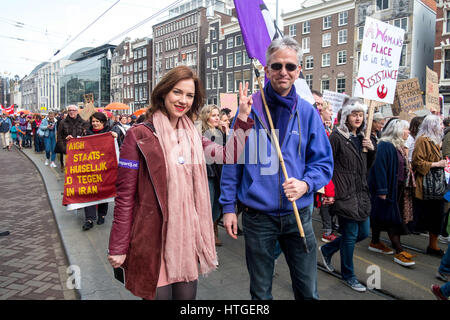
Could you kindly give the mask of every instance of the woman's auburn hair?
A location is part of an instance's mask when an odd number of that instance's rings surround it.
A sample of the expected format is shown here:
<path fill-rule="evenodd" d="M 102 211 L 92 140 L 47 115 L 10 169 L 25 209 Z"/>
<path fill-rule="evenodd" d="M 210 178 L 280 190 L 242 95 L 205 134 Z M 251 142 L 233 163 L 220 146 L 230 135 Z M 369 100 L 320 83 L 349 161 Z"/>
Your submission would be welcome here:
<path fill-rule="evenodd" d="M 186 66 L 177 66 L 164 75 L 163 77 L 153 90 L 151 96 L 151 105 L 146 112 L 146 119 L 149 119 L 157 110 L 161 110 L 167 117 L 168 115 L 164 102 L 165 97 L 179 81 L 193 79 L 195 87 L 194 100 L 190 109 L 186 114 L 191 120 L 194 116 L 198 116 L 199 111 L 204 103 L 205 92 L 201 81 L 193 71 L 192 69 Z"/>

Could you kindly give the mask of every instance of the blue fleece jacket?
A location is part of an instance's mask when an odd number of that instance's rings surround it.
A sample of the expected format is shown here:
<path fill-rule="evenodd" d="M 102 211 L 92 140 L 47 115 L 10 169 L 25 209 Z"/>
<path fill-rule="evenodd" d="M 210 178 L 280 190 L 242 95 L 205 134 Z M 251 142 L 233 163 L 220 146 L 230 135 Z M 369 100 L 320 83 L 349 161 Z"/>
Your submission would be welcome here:
<path fill-rule="evenodd" d="M 223 213 L 230 213 L 235 212 L 235 205 L 238 200 L 246 206 L 261 212 L 272 215 L 285 215 L 293 212 L 292 204 L 285 196 L 282 185 L 285 181 L 276 150 L 269 137 L 270 129 L 265 113 L 260 92 L 253 94 L 253 104 L 250 116 L 255 122 L 245 146 L 245 151 L 241 156 L 237 164 L 224 165 L 222 170 L 221 183 L 221 195 L 219 201 L 223 207 Z M 297 96 L 297 104 L 288 122 L 286 134 L 281 145 L 281 150 L 284 160 L 288 176 L 305 181 L 309 187 L 309 192 L 295 202 L 300 209 L 310 206 L 313 201 L 313 194 L 328 183 L 332 179 L 333 167 L 333 158 L 330 144 L 319 115 L 312 105 Z"/>

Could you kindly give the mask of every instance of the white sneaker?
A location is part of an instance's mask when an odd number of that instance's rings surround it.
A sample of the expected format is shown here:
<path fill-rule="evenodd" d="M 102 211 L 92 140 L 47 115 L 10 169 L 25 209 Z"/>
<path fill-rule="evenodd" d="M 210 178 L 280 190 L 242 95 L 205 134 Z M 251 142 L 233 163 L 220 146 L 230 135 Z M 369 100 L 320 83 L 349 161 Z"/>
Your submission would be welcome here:
<path fill-rule="evenodd" d="M 50 167 L 56 168 L 58 166 L 53 162 L 51 162 Z"/>
<path fill-rule="evenodd" d="M 49 163 L 48 159 L 46 159 L 44 164 L 47 166 Z"/>
<path fill-rule="evenodd" d="M 441 235 L 439 235 L 438 238 L 439 242 L 446 244 L 450 243 L 450 236 L 446 237 L 445 237 Z"/>

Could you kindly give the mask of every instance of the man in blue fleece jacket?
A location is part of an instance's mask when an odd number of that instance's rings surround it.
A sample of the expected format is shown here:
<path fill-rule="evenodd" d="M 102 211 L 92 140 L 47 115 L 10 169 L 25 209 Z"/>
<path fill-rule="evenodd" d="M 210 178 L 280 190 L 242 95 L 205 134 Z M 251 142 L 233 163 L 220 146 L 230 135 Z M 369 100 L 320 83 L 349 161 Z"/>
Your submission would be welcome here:
<path fill-rule="evenodd" d="M 270 131 L 260 91 L 249 97 L 240 87 L 240 106 L 253 105 L 250 117 L 256 122 L 246 144 L 245 150 L 237 164 L 223 166 L 221 181 L 221 195 L 219 200 L 223 207 L 225 228 L 232 238 L 237 239 L 237 217 L 235 213 L 235 207 L 239 200 L 244 207 L 243 222 L 247 266 L 250 278 L 250 293 L 252 299 L 273 299 L 271 294 L 275 244 L 278 240 L 285 255 L 290 271 L 295 299 L 318 299 L 317 288 L 317 274 L 316 243 L 311 221 L 314 193 L 327 184 L 331 179 L 333 171 L 333 161 L 331 147 L 320 118 L 313 106 L 297 95 L 294 84 L 300 73 L 301 68 L 302 52 L 298 43 L 290 37 L 273 40 L 266 53 L 267 65 L 264 69 L 269 82 L 264 86 L 264 92 L 279 140 L 289 179 L 285 181 L 279 162 L 275 147 L 271 144 Z M 297 225 L 291 201 L 296 201 L 306 238 L 309 254 L 305 250 Z"/>

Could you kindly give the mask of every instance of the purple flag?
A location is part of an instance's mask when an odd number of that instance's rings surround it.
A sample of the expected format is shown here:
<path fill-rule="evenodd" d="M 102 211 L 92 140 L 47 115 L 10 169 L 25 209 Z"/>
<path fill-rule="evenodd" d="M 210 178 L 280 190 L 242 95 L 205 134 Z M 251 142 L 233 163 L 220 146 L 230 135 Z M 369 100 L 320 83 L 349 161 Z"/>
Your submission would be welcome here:
<path fill-rule="evenodd" d="M 271 18 L 268 9 L 262 0 L 234 0 L 235 7 L 243 38 L 249 58 L 256 58 L 264 67 L 266 64 L 265 53 L 272 40 L 282 35 L 278 31 L 274 22 Z"/>
<path fill-rule="evenodd" d="M 234 0 L 237 15 L 241 31 L 246 48 L 248 56 L 250 59 L 256 58 L 264 67 L 266 64 L 266 60 L 265 56 L 267 49 L 272 41 L 273 40 L 279 37 L 283 37 L 283 35 L 276 25 L 274 20 L 271 17 L 268 9 L 262 0 Z M 314 105 L 314 100 L 309 87 L 301 73 L 300 78 L 295 81 L 296 92 L 304 99 Z"/>

